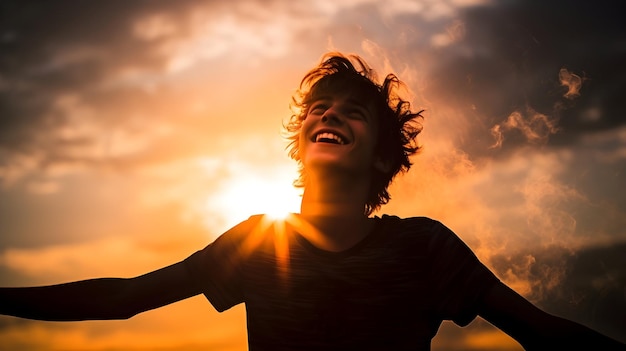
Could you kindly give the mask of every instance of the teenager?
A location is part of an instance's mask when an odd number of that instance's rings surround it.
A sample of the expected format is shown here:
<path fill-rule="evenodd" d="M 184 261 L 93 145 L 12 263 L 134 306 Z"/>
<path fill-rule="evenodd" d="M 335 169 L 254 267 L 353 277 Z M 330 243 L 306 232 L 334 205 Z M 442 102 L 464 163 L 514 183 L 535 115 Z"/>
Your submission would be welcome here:
<path fill-rule="evenodd" d="M 319 66 L 306 74 L 294 99 L 295 112 L 285 127 L 290 140 L 289 153 L 300 165 L 300 176 L 296 183 L 303 188 L 301 211 L 282 221 L 272 221 L 261 215 L 255 215 L 226 232 L 208 246 L 176 264 L 133 278 L 101 278 L 49 286 L 0 289 L 0 313 L 25 318 L 56 321 L 103 319 L 123 319 L 202 293 L 219 312 L 244 302 L 247 313 L 249 350 L 429 350 L 431 342 L 443 320 L 451 320 L 463 327 L 480 316 L 518 341 L 525 349 L 532 350 L 591 346 L 599 350 L 626 350 L 625 345 L 578 323 L 549 314 L 538 308 L 500 281 L 453 232 L 436 220 L 423 217 L 372 216 L 373 212 L 390 199 L 387 188 L 396 175 L 411 168 L 410 156 L 420 150 L 414 139 L 420 132 L 420 112 L 412 112 L 410 104 L 397 94 L 400 81 L 391 73 L 379 85 L 373 71 L 360 57 L 331 53 L 324 57 Z"/>

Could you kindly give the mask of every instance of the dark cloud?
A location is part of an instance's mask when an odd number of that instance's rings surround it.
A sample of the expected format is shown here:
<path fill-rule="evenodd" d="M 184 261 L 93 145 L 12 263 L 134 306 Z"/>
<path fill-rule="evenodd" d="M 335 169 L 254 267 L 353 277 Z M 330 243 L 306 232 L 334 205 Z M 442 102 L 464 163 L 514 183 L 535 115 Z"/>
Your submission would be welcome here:
<path fill-rule="evenodd" d="M 626 79 L 626 70 L 622 69 L 622 64 L 626 59 L 626 26 L 614 3 L 607 1 L 534 1 L 503 1 L 486 6 L 469 8 L 462 13 L 461 18 L 465 28 L 465 38 L 458 43 L 441 49 L 439 65 L 432 71 L 433 90 L 443 95 L 446 102 L 459 107 L 462 113 L 476 122 L 475 138 L 467 142 L 467 147 L 484 154 L 490 145 L 490 127 L 506 120 L 511 113 L 519 112 L 525 120 L 530 120 L 537 113 L 545 116 L 558 123 L 559 132 L 549 136 L 551 145 L 560 145 L 573 142 L 585 134 L 617 127 L 624 124 L 626 109 L 622 102 Z M 565 98 L 568 88 L 562 85 L 558 75 L 562 68 L 582 78 L 580 97 Z M 506 132 L 505 148 L 529 142 L 517 129 Z"/>
<path fill-rule="evenodd" d="M 60 95 L 93 91 L 112 70 L 126 64 L 140 65 L 146 69 L 161 64 L 158 58 L 150 55 L 149 44 L 132 37 L 132 22 L 140 12 L 144 11 L 144 2 L 102 2 L 92 3 L 65 0 L 56 2 L 33 2 L 5 1 L 0 4 L 0 77 L 2 85 L 0 92 L 0 147 L 27 154 L 29 145 L 38 147 L 42 145 L 33 145 L 37 138 L 36 133 L 41 130 L 50 130 L 65 124 L 64 117 L 50 113 L 55 101 Z M 64 57 L 71 52 L 77 52 L 74 57 Z M 186 7 L 182 2 L 179 8 Z M 158 1 L 152 4 L 158 6 Z"/>
<path fill-rule="evenodd" d="M 626 242 L 608 247 L 591 248 L 578 252 L 573 258 L 569 267 L 569 272 L 563 281 L 563 290 L 557 293 L 549 294 L 545 302 L 554 313 L 564 315 L 592 326 L 626 342 L 623 332 L 626 328 L 626 270 L 623 269 L 626 265 Z"/>
<path fill-rule="evenodd" d="M 623 333 L 626 328 L 626 277 L 626 254 L 626 243 L 617 243 L 611 246 L 591 247 L 573 252 L 567 248 L 551 247 L 541 250 L 533 250 L 533 252 L 519 252 L 510 256 L 499 255 L 492 258 L 495 272 L 502 278 L 510 275 L 523 276 L 530 282 L 531 291 L 525 296 L 549 312 L 582 323 L 617 339 L 625 341 Z"/>

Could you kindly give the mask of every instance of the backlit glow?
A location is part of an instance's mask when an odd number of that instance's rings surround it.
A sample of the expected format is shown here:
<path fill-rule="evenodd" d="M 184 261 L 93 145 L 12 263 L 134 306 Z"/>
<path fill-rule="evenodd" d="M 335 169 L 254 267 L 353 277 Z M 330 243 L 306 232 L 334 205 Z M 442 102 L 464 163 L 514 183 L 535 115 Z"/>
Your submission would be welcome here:
<path fill-rule="evenodd" d="M 291 185 L 293 179 L 291 174 L 277 174 L 267 175 L 241 174 L 226 181 L 221 191 L 209 197 L 207 201 L 206 212 L 207 217 L 221 216 L 226 220 L 226 229 L 255 214 L 265 214 L 272 219 L 283 219 L 290 213 L 299 213 L 300 199 L 299 191 Z"/>

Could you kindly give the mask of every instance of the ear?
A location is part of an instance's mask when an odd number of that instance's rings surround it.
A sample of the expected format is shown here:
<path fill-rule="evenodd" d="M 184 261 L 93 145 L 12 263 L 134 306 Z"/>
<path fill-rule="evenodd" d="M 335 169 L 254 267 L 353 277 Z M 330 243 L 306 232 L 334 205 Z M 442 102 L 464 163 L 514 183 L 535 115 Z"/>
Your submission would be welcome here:
<path fill-rule="evenodd" d="M 391 161 L 387 160 L 384 160 L 379 157 L 378 156 L 374 163 L 374 168 L 379 171 L 386 174 L 390 172 L 391 170 Z"/>

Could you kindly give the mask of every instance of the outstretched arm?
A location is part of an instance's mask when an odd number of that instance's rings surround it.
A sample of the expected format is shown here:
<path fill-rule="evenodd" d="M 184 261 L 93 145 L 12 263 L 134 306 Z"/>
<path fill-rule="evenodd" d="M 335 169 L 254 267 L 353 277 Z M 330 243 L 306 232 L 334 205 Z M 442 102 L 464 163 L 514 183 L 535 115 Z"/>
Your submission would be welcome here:
<path fill-rule="evenodd" d="M 479 315 L 518 341 L 527 350 L 576 349 L 592 346 L 596 350 L 617 350 L 626 351 L 626 344 L 621 343 L 585 326 L 569 320 L 549 314 L 534 305 L 504 284 L 498 283 L 486 295 L 482 301 L 480 308 Z"/>
<path fill-rule="evenodd" d="M 181 262 L 144 275 L 133 278 L 103 278 L 79 281 L 56 285 L 34 287 L 0 288 L 0 314 L 10 315 L 30 319 L 57 321 L 67 321 L 117 319 L 127 319 L 139 313 L 156 308 L 199 294 L 199 289 L 195 287 L 183 263 Z"/>

